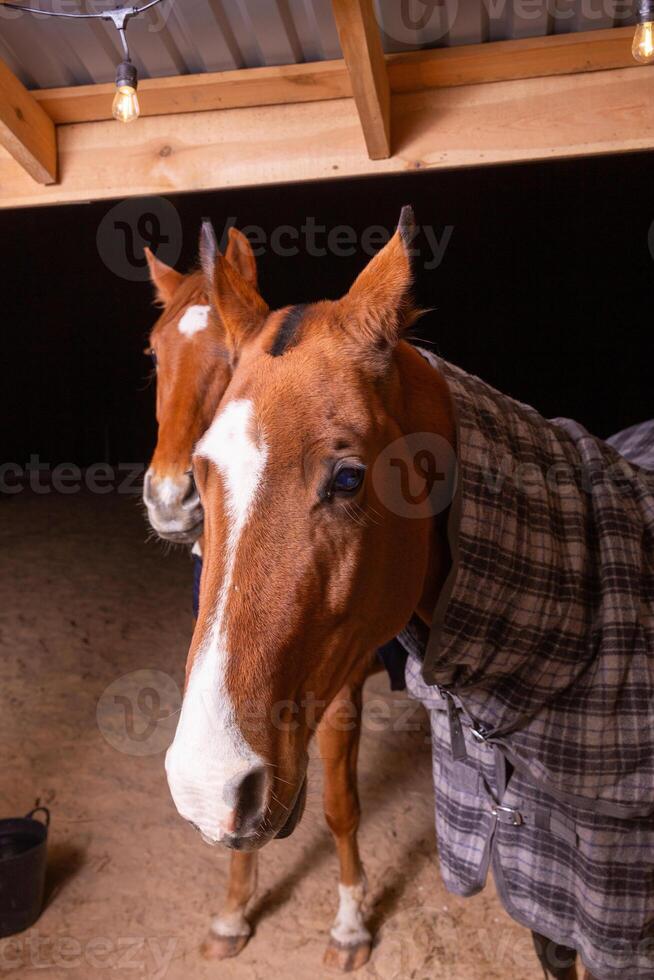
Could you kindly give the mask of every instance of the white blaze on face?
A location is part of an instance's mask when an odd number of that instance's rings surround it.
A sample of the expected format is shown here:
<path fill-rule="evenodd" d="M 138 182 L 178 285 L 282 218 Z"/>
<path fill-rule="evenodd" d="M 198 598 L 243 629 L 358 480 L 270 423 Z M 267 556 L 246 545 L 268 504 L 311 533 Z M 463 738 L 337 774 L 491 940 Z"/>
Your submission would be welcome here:
<path fill-rule="evenodd" d="M 208 324 L 210 308 L 208 305 L 193 305 L 188 308 L 178 322 L 178 328 L 179 332 L 186 336 L 190 337 L 206 328 Z"/>
<path fill-rule="evenodd" d="M 267 455 L 267 445 L 255 441 L 252 401 L 239 399 L 228 404 L 197 445 L 196 454 L 205 457 L 215 466 L 223 480 L 227 527 L 224 579 L 206 637 L 194 660 L 174 740 L 167 753 L 166 768 L 169 785 L 176 807 L 182 816 L 196 825 L 207 838 L 219 841 L 228 830 L 235 801 L 230 798 L 228 784 L 235 778 L 263 765 L 263 761 L 250 747 L 239 730 L 225 681 L 229 650 L 229 637 L 226 628 L 226 611 L 241 534 L 247 522 L 263 476 Z"/>

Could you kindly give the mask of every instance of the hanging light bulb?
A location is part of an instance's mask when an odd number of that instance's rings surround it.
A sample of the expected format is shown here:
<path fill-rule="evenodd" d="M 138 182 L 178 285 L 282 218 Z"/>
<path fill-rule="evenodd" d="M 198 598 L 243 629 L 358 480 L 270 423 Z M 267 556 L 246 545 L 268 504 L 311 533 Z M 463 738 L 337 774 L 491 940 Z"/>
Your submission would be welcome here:
<path fill-rule="evenodd" d="M 140 110 L 136 91 L 138 82 L 137 70 L 131 61 L 123 61 L 118 66 L 116 74 L 116 92 L 113 100 L 112 109 L 113 117 L 122 122 L 128 123 L 138 118 Z"/>
<path fill-rule="evenodd" d="M 639 0 L 638 9 L 639 22 L 636 28 L 632 45 L 632 55 L 637 62 L 646 64 L 654 61 L 654 0 Z"/>
<path fill-rule="evenodd" d="M 48 16 L 63 17 L 74 19 L 88 19 L 97 18 L 112 22 L 118 33 L 123 51 L 123 60 L 118 66 L 116 74 L 116 91 L 112 105 L 112 113 L 115 119 L 124 122 L 130 122 L 138 118 L 140 111 L 139 102 L 136 92 L 138 81 L 137 71 L 130 58 L 126 35 L 127 26 L 131 19 L 143 13 L 163 1 L 161 0 L 150 0 L 140 7 L 121 7 L 111 10 L 97 12 L 81 11 L 74 12 L 70 11 L 46 10 L 7 0 L 0 0 L 0 5 L 23 12 Z M 654 4 L 654 0 L 646 1 Z"/>

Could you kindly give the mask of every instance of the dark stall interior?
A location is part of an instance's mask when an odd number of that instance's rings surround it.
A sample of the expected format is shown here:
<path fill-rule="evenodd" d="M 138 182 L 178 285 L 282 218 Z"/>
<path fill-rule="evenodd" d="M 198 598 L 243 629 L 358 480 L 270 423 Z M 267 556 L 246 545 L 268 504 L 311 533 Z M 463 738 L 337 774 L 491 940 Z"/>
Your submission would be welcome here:
<path fill-rule="evenodd" d="M 420 253 L 415 262 L 418 300 L 430 310 L 416 330 L 443 355 L 551 416 L 573 416 L 602 437 L 653 414 L 651 301 L 654 266 L 654 197 L 651 180 L 651 153 L 512 166 L 177 196 L 170 199 L 180 219 L 167 230 L 167 217 L 161 220 L 162 257 L 179 255 L 178 268 L 185 269 L 195 262 L 200 218 L 210 215 L 220 237 L 229 221 L 257 235 L 261 291 L 271 306 L 339 296 L 352 280 L 379 239 L 379 225 L 392 230 L 402 204 L 413 203 L 418 223 L 428 229 L 417 242 Z M 154 444 L 153 393 L 149 362 L 142 352 L 156 314 L 145 276 L 143 255 L 129 230 L 116 229 L 108 247 L 101 223 L 115 202 L 5 212 L 0 249 L 6 284 L 3 299 L 2 459 L 24 464 L 33 453 L 47 463 L 145 462 Z M 105 261 L 108 250 L 122 247 L 129 278 L 116 273 Z M 128 201 L 127 222 L 135 223 L 148 202 Z"/>

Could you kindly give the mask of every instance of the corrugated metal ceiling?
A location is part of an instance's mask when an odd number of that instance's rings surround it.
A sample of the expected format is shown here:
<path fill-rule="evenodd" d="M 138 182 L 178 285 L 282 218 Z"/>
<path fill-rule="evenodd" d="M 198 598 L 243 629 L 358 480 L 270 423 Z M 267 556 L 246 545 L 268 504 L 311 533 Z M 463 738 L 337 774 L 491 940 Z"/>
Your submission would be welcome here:
<path fill-rule="evenodd" d="M 129 24 L 128 35 L 131 53 L 141 78 L 340 58 L 341 53 L 330 0 L 166 0 Z M 633 24 L 635 0 L 376 0 L 376 8 L 385 48 L 389 52 L 428 47 L 450 46 Z M 0 6 L 0 56 L 30 89 L 112 81 L 121 55 L 117 34 L 112 25 L 101 21 L 57 19 L 17 12 Z M 44 9 L 101 11 L 115 7 L 104 0 L 37 0 Z"/>

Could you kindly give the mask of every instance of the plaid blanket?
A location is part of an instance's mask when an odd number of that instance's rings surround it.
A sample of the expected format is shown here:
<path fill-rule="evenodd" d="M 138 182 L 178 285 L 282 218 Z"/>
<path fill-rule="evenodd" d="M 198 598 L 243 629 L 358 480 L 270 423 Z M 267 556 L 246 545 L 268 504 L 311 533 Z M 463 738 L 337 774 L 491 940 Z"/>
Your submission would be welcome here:
<path fill-rule="evenodd" d="M 578 950 L 588 969 L 600 980 L 654 980 L 654 475 L 627 462 L 617 451 L 569 420 L 544 420 L 536 411 L 501 394 L 474 377 L 430 356 L 449 384 L 457 418 L 458 489 L 449 520 L 453 568 L 438 604 L 430 632 L 413 620 L 400 639 L 408 650 L 407 687 L 430 710 L 439 856 L 445 883 L 453 892 L 467 896 L 482 888 L 491 867 L 503 902 L 511 917 L 555 942 Z"/>

